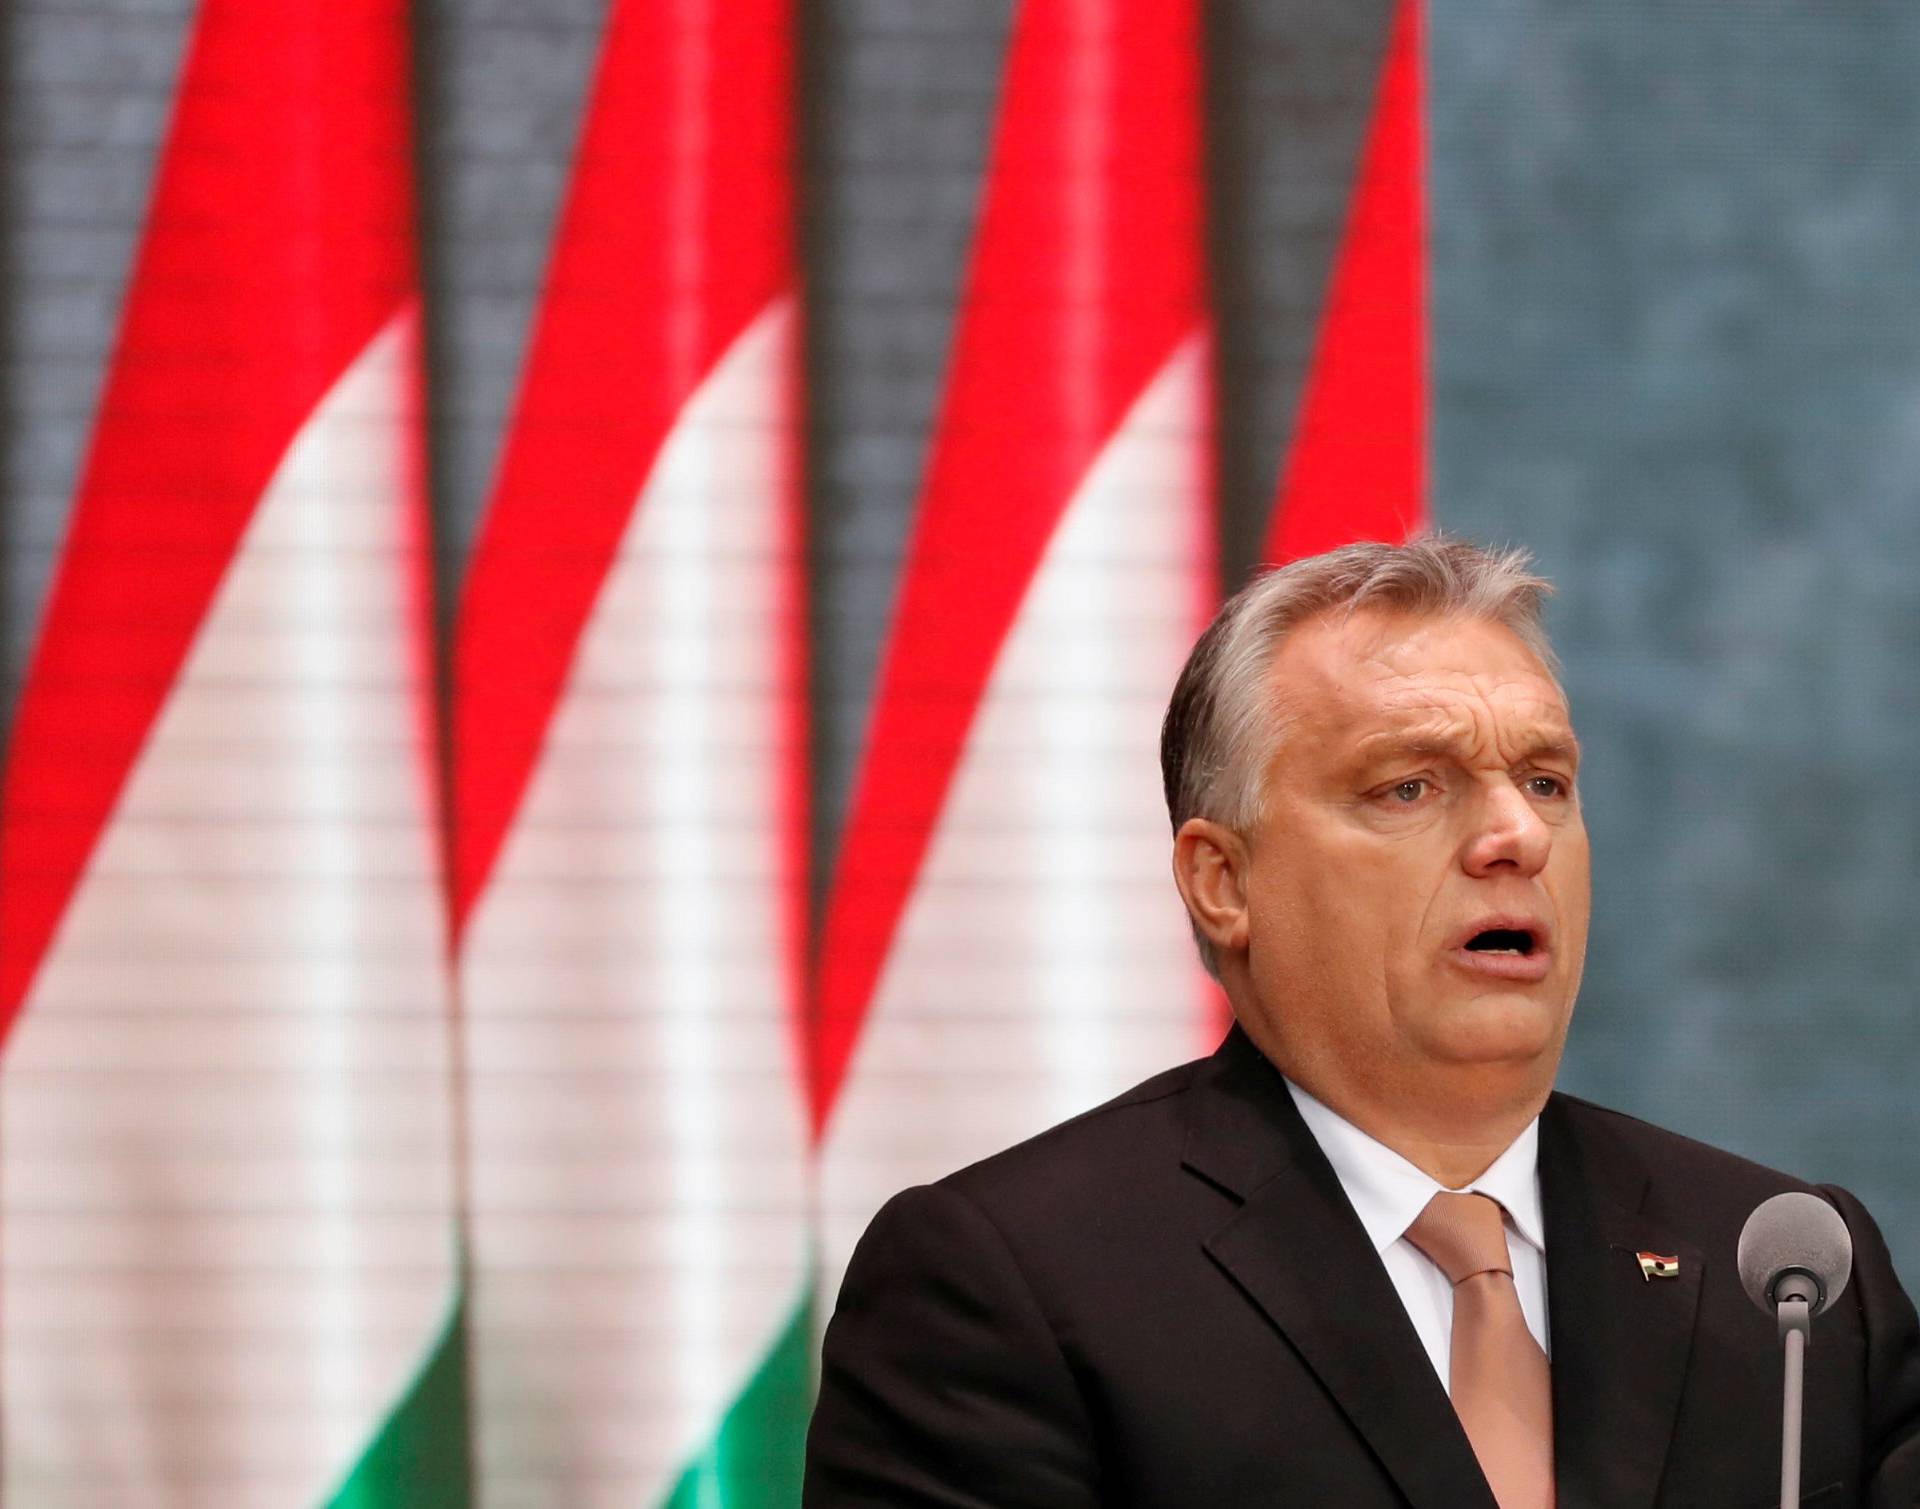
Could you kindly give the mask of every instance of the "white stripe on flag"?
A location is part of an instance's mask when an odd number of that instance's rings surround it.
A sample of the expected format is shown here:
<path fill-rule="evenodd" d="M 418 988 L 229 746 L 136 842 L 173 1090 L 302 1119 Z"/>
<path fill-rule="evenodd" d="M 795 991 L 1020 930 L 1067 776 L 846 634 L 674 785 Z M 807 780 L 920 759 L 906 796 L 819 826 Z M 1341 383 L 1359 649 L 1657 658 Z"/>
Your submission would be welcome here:
<path fill-rule="evenodd" d="M 747 329 L 684 408 L 649 478 L 581 640 L 516 820 L 466 933 L 461 972 L 470 1043 L 476 1404 L 485 1503 L 631 1506 L 657 1503 L 701 1447 L 791 1316 L 803 1284 L 806 1122 L 792 1006 L 782 828 L 790 725 L 782 642 L 785 500 L 794 310 L 784 298 Z"/>
<path fill-rule="evenodd" d="M 1159 726 L 1172 685 L 1209 609 L 1212 578 L 1204 469 L 1204 339 L 1193 336 L 1165 363 L 1089 470 L 1055 532 L 989 680 L 926 857 L 882 974 L 821 1150 L 825 1296 L 834 1297 L 852 1246 L 879 1205 L 901 1188 L 937 1177 L 1037 1132 L 1209 1047 L 1207 997 L 1169 865 L 1169 836 L 1157 760 Z"/>
<path fill-rule="evenodd" d="M 63 919 L 0 1064 L 0 1382 L 6 1407 L 5 1498 L 19 1506 L 314 1505 L 351 1467 L 439 1334 L 455 1286 L 444 901 L 424 739 L 409 422 L 415 315 L 397 315 L 314 410 L 267 488 Z"/>

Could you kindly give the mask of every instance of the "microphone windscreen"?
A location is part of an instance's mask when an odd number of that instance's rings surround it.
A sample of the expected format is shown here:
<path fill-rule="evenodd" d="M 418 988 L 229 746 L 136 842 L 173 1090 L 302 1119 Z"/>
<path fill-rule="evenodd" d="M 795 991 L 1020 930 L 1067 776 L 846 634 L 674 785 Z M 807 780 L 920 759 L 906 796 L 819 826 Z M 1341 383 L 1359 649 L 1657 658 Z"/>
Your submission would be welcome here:
<path fill-rule="evenodd" d="M 1838 1212 L 1828 1202 L 1810 1193 L 1788 1192 L 1763 1201 L 1747 1219 L 1738 1241 L 1737 1264 L 1743 1286 L 1757 1305 L 1771 1314 L 1774 1308 L 1773 1286 L 1784 1271 L 1801 1268 L 1814 1276 L 1822 1295 L 1812 1314 L 1828 1309 L 1844 1290 L 1851 1273 L 1852 1245 L 1850 1234 Z"/>

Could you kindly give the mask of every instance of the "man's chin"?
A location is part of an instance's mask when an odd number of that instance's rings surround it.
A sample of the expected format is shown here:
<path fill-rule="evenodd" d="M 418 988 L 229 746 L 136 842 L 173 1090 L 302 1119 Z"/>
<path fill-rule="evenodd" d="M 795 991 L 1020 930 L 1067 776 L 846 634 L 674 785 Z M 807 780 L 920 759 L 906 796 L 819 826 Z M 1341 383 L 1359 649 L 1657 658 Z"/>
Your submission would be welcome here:
<path fill-rule="evenodd" d="M 1542 987 L 1536 989 L 1483 992 L 1444 1011 L 1429 1036 L 1429 1051 L 1436 1060 L 1463 1065 L 1532 1067 L 1550 1059 L 1549 1070 L 1556 1065 L 1564 1038 L 1567 1013 Z"/>

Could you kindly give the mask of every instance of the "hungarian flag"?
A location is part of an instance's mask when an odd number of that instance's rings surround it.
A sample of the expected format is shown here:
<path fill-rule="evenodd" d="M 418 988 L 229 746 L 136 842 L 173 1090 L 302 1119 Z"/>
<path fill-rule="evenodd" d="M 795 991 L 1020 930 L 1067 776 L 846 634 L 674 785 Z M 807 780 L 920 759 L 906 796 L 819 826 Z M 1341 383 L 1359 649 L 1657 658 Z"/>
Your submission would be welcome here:
<path fill-rule="evenodd" d="M 196 17 L 93 435 L 18 715 L 0 823 L 0 1480 L 10 1505 L 459 1506 L 467 1500 L 461 1297 L 457 1278 L 445 887 L 437 833 L 419 411 L 406 7 L 399 0 L 205 0 Z"/>
<path fill-rule="evenodd" d="M 1169 837 L 1157 760 L 1159 722 L 1181 664 L 1213 608 L 1217 578 L 1209 466 L 1209 345 L 1203 302 L 1198 0 L 1024 0 L 1018 9 L 988 181 L 943 405 L 830 900 L 820 962 L 815 1076 L 826 1291 L 831 1298 L 853 1242 L 884 1198 L 1042 1129 L 1212 1045 L 1217 1021 L 1168 867 Z"/>
<path fill-rule="evenodd" d="M 1264 559 L 1280 564 L 1359 540 L 1398 542 L 1420 532 L 1426 520 L 1426 285 L 1421 0 L 1397 0 L 1347 222 L 1327 295 L 1318 340 L 1272 516 Z"/>
<path fill-rule="evenodd" d="M 796 319 L 791 241 L 792 73 L 788 0 L 620 0 L 613 6 L 516 408 L 464 596 L 455 653 L 456 889 L 469 1108 L 479 1496 L 488 1505 L 793 1505 L 811 1385 L 806 1219 L 808 1134 L 800 1021 L 804 808 L 802 549 L 795 488 Z"/>

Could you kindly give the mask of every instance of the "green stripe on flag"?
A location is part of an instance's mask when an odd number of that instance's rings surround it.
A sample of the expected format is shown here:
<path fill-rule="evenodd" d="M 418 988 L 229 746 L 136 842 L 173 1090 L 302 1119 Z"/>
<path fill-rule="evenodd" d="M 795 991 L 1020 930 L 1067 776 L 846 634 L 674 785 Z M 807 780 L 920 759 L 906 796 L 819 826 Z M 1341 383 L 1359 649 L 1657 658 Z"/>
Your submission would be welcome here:
<path fill-rule="evenodd" d="M 467 1361 L 467 1324 L 464 1292 L 456 1295 L 439 1337 L 409 1387 L 340 1488 L 327 1503 L 326 1509 L 470 1509 L 471 1473 L 468 1433 Z"/>
<path fill-rule="evenodd" d="M 663 1509 L 793 1509 L 800 1504 L 805 1437 L 813 1399 L 813 1305 L 810 1298 L 803 1299 L 750 1382 L 724 1418 L 710 1446 L 689 1466 L 665 1504 Z"/>

